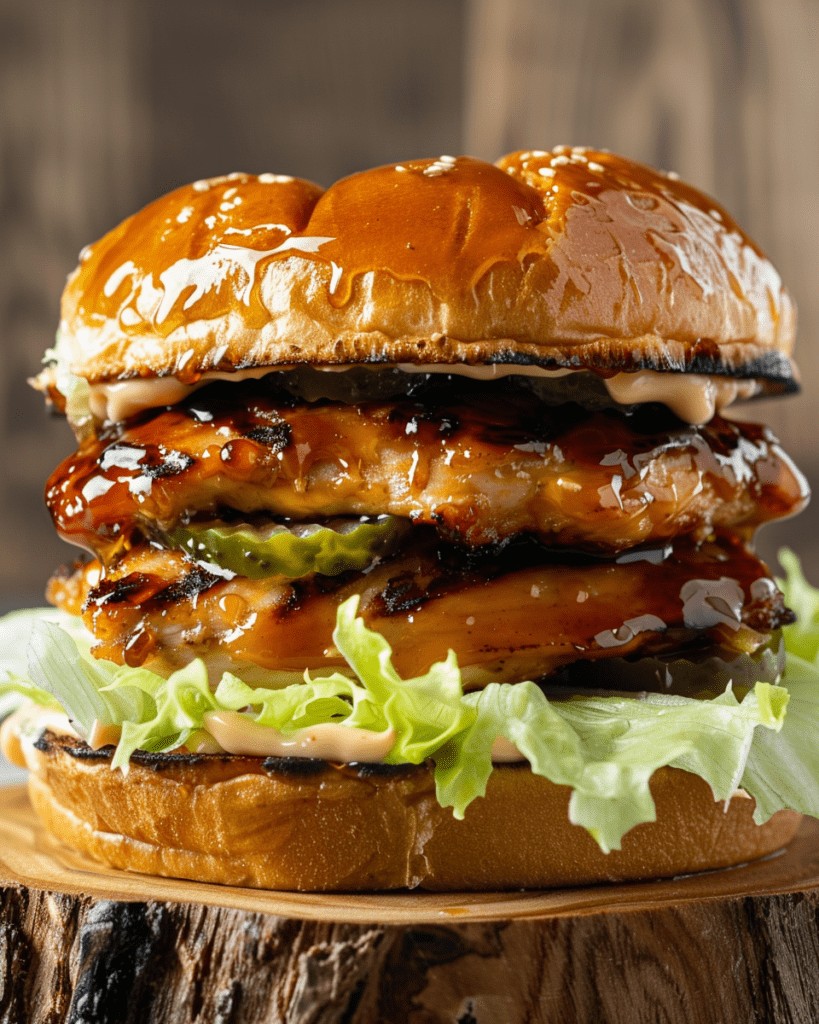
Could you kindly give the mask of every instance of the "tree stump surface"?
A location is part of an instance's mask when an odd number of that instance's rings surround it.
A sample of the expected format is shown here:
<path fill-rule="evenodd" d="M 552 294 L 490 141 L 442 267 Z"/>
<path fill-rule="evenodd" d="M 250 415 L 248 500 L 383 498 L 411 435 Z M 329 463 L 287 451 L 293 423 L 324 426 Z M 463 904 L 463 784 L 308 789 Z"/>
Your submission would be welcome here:
<path fill-rule="evenodd" d="M 819 822 L 806 821 L 786 852 L 740 868 L 666 881 L 543 892 L 469 893 L 300 894 L 256 891 L 144 876 L 102 867 L 62 847 L 45 834 L 30 809 L 24 786 L 0 790 L 0 1024 L 143 1024 L 157 1021 L 172 1024 L 439 1024 L 763 1024 L 815 1024 L 819 1019 Z"/>

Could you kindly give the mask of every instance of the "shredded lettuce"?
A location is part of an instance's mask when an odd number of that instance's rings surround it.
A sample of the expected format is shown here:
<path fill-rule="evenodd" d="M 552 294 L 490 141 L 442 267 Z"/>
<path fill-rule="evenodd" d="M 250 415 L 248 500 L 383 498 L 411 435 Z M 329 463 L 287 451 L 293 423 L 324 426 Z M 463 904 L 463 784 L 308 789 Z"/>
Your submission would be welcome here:
<path fill-rule="evenodd" d="M 716 800 L 727 800 L 740 785 L 755 798 L 758 823 L 785 806 L 819 817 L 819 749 L 815 740 L 819 725 L 819 593 L 806 583 L 796 560 L 782 558 L 789 577 L 783 585 L 787 598 L 805 617 L 807 624 L 785 636 L 789 651 L 782 685 L 758 683 L 739 700 L 731 687 L 709 701 L 661 694 L 638 698 L 589 696 L 551 703 L 534 683 L 490 684 L 479 692 L 464 694 L 460 670 L 453 652 L 422 676 L 404 680 L 395 669 L 389 643 L 358 616 L 355 596 L 339 607 L 333 639 L 351 672 L 299 678 L 270 672 L 269 687 L 251 686 L 227 672 L 213 690 L 203 661 L 195 661 L 166 679 L 146 669 L 120 666 L 93 658 L 88 635 L 76 619 L 56 613 L 60 623 L 44 621 L 40 610 L 0 620 L 0 640 L 13 634 L 0 693 L 15 691 L 39 702 L 61 705 L 82 735 L 88 736 L 94 722 L 122 727 L 112 765 L 125 770 L 134 750 L 165 751 L 183 745 L 204 729 L 204 716 L 211 710 L 239 711 L 285 734 L 328 722 L 380 732 L 392 728 L 397 739 L 386 760 L 390 763 L 433 762 L 438 800 L 461 819 L 471 802 L 483 796 L 492 771 L 491 747 L 499 735 L 513 743 L 538 775 L 571 788 L 570 820 L 588 830 L 604 851 L 618 849 L 623 835 L 639 823 L 656 819 L 648 782 L 659 767 L 672 766 L 697 774 L 708 782 Z M 26 614 L 32 622 L 26 660 L 20 646 Z"/>

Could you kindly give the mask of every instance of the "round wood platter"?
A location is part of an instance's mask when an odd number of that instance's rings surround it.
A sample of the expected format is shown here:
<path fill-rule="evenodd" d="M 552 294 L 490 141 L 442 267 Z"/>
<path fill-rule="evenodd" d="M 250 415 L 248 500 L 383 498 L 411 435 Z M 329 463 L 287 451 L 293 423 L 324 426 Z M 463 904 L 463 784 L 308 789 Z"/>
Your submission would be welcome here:
<path fill-rule="evenodd" d="M 400 1024 L 632 1024 L 736 1024 L 819 1021 L 819 822 L 806 820 L 788 849 L 764 860 L 724 871 L 657 882 L 540 892 L 474 893 L 294 894 L 225 887 L 141 875 L 105 868 L 62 847 L 43 832 L 28 803 L 24 786 L 0 790 L 0 1016 L 2 1022 L 93 1024 L 149 1022 L 228 1024 Z"/>

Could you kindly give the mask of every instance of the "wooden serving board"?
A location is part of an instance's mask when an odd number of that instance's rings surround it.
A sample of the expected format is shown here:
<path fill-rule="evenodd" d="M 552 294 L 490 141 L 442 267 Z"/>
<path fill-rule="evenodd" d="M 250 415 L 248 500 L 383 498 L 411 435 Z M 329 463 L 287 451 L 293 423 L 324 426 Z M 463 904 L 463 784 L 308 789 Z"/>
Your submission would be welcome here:
<path fill-rule="evenodd" d="M 29 806 L 24 786 L 0 790 L 0 1022 L 95 1024 L 146 1022 L 237 1024 L 401 1024 L 633 1024 L 736 1024 L 819 1021 L 819 822 L 808 820 L 785 852 L 739 868 L 667 881 L 544 892 L 445 894 L 406 892 L 373 895 L 276 893 L 151 877 L 104 868 L 60 846 L 42 831 Z"/>

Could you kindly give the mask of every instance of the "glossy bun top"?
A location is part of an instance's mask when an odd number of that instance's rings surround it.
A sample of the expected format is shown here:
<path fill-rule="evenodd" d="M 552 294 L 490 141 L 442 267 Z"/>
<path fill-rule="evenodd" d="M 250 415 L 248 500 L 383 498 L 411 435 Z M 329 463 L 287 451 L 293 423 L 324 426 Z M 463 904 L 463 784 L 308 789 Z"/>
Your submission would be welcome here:
<path fill-rule="evenodd" d="M 343 179 L 325 191 L 305 181 L 277 175 L 234 174 L 185 186 L 147 206 L 85 251 L 64 292 L 61 330 L 74 372 L 94 382 L 172 374 L 189 383 L 207 371 L 300 364 L 403 363 L 532 364 L 546 368 L 651 369 L 732 374 L 789 386 L 795 318 L 793 305 L 771 263 L 718 204 L 673 177 L 609 153 L 579 148 L 509 154 L 494 165 L 466 157 L 419 160 L 370 170 Z"/>

